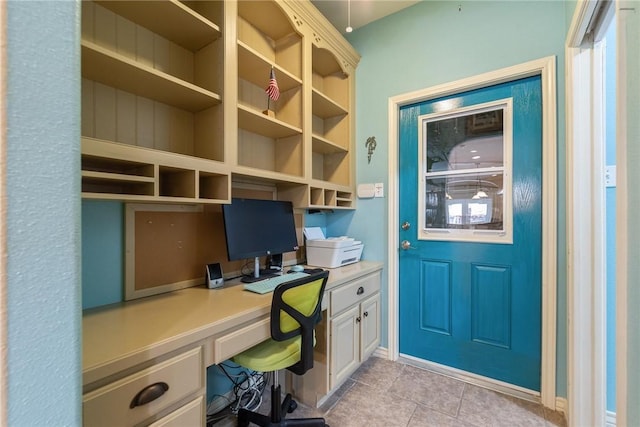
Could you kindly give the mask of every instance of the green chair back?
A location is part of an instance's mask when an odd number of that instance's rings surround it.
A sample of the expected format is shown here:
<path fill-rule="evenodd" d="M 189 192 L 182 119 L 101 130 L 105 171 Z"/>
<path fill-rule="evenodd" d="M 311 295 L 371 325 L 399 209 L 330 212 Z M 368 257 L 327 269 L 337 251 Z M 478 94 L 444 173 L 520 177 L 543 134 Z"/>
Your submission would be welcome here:
<path fill-rule="evenodd" d="M 303 374 L 313 366 L 314 328 L 321 320 L 321 303 L 329 273 L 327 270 L 294 281 L 281 284 L 274 291 L 271 310 L 271 337 L 276 341 L 285 341 L 297 336 L 301 336 L 301 358 L 299 362 L 287 369 L 299 375 Z"/>

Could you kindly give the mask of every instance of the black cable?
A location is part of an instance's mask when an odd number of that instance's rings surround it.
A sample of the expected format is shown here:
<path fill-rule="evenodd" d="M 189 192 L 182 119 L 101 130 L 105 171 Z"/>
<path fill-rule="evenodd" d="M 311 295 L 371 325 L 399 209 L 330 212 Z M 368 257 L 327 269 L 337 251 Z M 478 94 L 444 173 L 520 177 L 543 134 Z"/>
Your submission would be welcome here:
<path fill-rule="evenodd" d="M 227 361 L 217 365 L 222 372 L 233 385 L 232 390 L 235 399 L 229 399 L 229 404 L 223 409 L 214 414 L 207 414 L 207 420 L 212 422 L 218 420 L 226 411 L 235 414 L 241 408 L 246 409 L 251 411 L 256 410 L 261 406 L 263 400 L 262 398 L 269 380 L 269 373 L 250 370 L 243 371 L 237 375 L 231 375 L 226 369 L 233 369 L 242 368 L 242 366 Z"/>
<path fill-rule="evenodd" d="M 224 368 L 224 366 L 223 364 L 219 364 L 218 366 L 219 368 L 232 383 L 234 386 L 238 385 L 237 383 Z"/>

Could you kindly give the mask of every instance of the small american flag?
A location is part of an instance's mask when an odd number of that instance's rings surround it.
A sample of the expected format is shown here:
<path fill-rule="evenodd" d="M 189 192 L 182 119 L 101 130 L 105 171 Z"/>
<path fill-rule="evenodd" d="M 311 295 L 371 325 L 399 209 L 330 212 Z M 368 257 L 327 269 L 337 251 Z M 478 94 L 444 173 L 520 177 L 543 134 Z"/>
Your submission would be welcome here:
<path fill-rule="evenodd" d="M 280 95 L 279 87 L 278 86 L 275 75 L 274 69 L 272 67 L 270 74 L 269 84 L 268 85 L 265 91 L 271 100 L 277 101 Z"/>

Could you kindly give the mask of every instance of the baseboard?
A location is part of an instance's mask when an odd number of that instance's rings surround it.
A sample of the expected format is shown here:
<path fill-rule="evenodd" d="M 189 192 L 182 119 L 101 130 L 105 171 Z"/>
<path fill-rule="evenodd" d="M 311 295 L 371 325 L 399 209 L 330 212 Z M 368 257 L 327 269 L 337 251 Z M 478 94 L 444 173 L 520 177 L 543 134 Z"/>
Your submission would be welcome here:
<path fill-rule="evenodd" d="M 388 359 L 388 350 L 387 348 L 379 347 L 374 351 L 373 356 L 378 357 L 384 359 Z"/>
<path fill-rule="evenodd" d="M 555 402 L 555 410 L 563 413 L 563 414 L 567 419 L 567 402 L 566 398 L 562 397 L 556 397 Z"/>
<path fill-rule="evenodd" d="M 567 416 L 567 402 L 566 398 L 560 397 L 556 397 L 555 406 L 556 404 L 556 411 L 562 412 L 566 420 Z M 606 413 L 606 427 L 616 427 L 616 412 L 608 411 Z"/>

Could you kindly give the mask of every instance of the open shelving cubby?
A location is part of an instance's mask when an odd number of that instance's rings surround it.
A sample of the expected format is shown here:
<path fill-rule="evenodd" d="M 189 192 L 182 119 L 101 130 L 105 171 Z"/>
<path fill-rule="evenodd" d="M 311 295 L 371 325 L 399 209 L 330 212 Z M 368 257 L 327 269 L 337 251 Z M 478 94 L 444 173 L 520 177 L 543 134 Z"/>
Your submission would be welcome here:
<path fill-rule="evenodd" d="M 334 54 L 326 49 L 313 45 L 312 52 L 312 179 L 329 183 L 347 186 L 351 185 L 351 128 L 350 101 L 351 87 L 350 76 L 345 74 Z M 322 197 L 326 206 L 338 206 L 337 199 L 335 192 L 330 191 Z M 312 199 L 319 200 L 322 198 L 312 196 Z"/>
<path fill-rule="evenodd" d="M 354 207 L 353 198 L 353 192 L 339 189 L 336 187 L 330 187 L 326 185 L 321 186 L 311 185 L 310 188 L 310 203 L 309 208 L 322 209 L 351 209 Z"/>
<path fill-rule="evenodd" d="M 144 2 L 82 1 L 82 95 L 83 197 L 154 201 L 170 198 L 199 201 L 198 186 L 200 170 L 190 165 L 189 156 L 206 162 L 202 169 L 227 181 L 231 178 L 222 166 L 225 160 L 223 132 L 224 119 L 222 106 L 224 46 L 219 25 L 224 22 L 223 2 L 183 2 L 171 0 Z M 147 173 L 141 177 L 128 172 L 121 173 L 128 159 L 137 159 L 129 163 L 154 172 L 152 176 Z M 210 191 L 203 202 L 229 200 L 228 181 L 215 195 Z M 127 157 L 114 156 L 109 143 L 128 146 Z M 146 160 L 150 148 L 168 156 L 156 162 Z M 181 172 L 175 174 L 171 154 L 178 155 Z"/>
<path fill-rule="evenodd" d="M 230 179 L 228 171 L 220 170 L 219 166 L 207 160 L 183 155 L 96 139 L 82 137 L 82 189 L 83 197 L 89 199 L 110 199 L 134 201 L 153 201 L 199 203 L 221 203 L 230 199 Z"/>
<path fill-rule="evenodd" d="M 238 70 L 238 165 L 278 174 L 302 177 L 304 160 L 302 128 L 303 124 L 302 105 L 302 36 L 296 32 L 286 14 L 276 2 L 254 1 L 240 1 L 238 5 L 237 30 Z M 271 69 L 273 68 L 280 92 L 279 100 L 269 100 L 265 91 L 269 82 Z"/>

